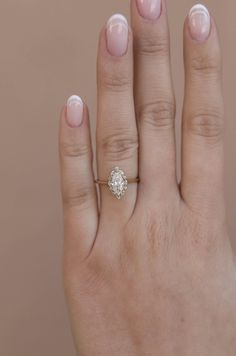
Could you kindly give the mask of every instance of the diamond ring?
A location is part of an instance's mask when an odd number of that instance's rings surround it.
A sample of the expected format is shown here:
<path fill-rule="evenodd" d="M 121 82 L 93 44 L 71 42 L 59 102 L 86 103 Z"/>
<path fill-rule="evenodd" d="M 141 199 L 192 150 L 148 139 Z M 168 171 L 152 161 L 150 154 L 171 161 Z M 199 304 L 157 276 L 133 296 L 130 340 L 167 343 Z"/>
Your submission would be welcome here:
<path fill-rule="evenodd" d="M 121 199 L 125 194 L 128 188 L 128 184 L 131 183 L 139 183 L 140 179 L 138 177 L 129 179 L 125 176 L 124 171 L 119 168 L 120 167 L 115 167 L 111 172 L 108 181 L 98 180 L 100 179 L 95 180 L 95 184 L 96 183 L 100 185 L 107 185 L 112 193 L 117 199 Z"/>

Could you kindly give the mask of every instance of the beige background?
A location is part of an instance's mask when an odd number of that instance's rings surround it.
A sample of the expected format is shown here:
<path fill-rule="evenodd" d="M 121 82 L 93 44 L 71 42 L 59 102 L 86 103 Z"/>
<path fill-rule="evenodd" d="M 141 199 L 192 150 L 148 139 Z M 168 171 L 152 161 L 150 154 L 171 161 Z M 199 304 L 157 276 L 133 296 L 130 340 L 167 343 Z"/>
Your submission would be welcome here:
<path fill-rule="evenodd" d="M 109 15 L 115 12 L 129 13 L 128 0 L 83 0 L 1 0 L 0 7 L 0 160 L 1 165 L 0 210 L 0 356 L 55 356 L 75 355 L 70 333 L 62 287 L 61 272 L 62 231 L 59 186 L 57 144 L 58 116 L 61 105 L 70 94 L 79 93 L 85 98 L 91 109 L 91 118 L 95 124 L 95 63 L 98 31 Z M 233 0 L 210 0 L 205 3 L 210 6 L 218 22 L 221 32 L 225 66 L 224 78 L 227 120 L 226 137 L 226 186 L 229 226 L 232 239 L 236 234 L 236 220 L 235 216 L 236 200 L 236 167 L 235 163 L 236 147 L 235 95 L 236 31 L 235 18 L 236 6 Z M 172 39 L 172 55 L 175 83 L 179 108 L 179 120 L 183 86 L 182 53 L 182 26 L 185 16 L 193 1 L 189 0 L 169 0 L 168 4 Z"/>

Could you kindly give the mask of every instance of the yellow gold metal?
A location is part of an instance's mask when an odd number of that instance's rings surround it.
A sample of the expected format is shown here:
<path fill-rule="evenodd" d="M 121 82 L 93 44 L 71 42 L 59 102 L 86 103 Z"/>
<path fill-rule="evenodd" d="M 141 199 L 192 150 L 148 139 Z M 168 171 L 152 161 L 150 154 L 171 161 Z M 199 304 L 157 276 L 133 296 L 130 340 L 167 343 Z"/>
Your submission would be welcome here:
<path fill-rule="evenodd" d="M 94 182 L 99 185 L 108 185 L 108 181 L 107 181 L 96 179 Z M 137 177 L 138 178 L 131 178 L 129 179 L 127 178 L 128 183 L 139 183 L 140 181 L 141 180 Z"/>

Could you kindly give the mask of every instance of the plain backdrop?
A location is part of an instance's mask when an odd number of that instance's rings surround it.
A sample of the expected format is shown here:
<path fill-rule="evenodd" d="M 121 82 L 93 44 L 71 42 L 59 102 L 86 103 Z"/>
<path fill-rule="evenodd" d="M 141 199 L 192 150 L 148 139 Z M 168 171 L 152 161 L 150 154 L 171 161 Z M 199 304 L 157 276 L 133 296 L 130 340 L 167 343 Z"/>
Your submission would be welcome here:
<path fill-rule="evenodd" d="M 62 285 L 61 266 L 62 244 L 63 240 L 61 203 L 59 189 L 59 171 L 57 147 L 58 118 L 61 107 L 69 95 L 78 93 L 85 99 L 90 108 L 93 131 L 96 119 L 96 75 L 95 68 L 98 33 L 103 24 L 112 13 L 119 12 L 129 16 L 129 0 L 1 0 L 0 7 L 0 185 L 0 356 L 74 356 L 75 353 L 70 332 Z M 236 5 L 234 0 L 210 0 L 205 2 L 215 16 L 220 29 L 224 60 L 224 79 L 226 110 L 226 193 L 230 234 L 236 243 L 236 218 L 235 214 L 236 202 L 236 167 L 235 163 L 236 149 L 235 89 L 236 81 L 236 23 L 235 19 Z M 190 0 L 168 0 L 170 26 L 172 37 L 172 54 L 173 70 L 178 107 L 177 128 L 180 122 L 183 91 L 182 33 L 184 19 L 189 9 L 195 3 Z"/>

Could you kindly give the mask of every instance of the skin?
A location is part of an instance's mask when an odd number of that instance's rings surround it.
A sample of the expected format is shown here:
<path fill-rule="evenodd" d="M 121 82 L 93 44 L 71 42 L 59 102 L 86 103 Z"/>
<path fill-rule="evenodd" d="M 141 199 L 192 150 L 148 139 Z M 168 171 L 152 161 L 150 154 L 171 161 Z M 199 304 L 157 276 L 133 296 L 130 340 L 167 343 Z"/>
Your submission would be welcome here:
<path fill-rule="evenodd" d="M 140 184 L 131 184 L 124 198 L 118 201 L 105 186 L 100 186 L 100 195 L 98 199 L 94 180 L 88 111 L 84 105 L 83 122 L 79 127 L 70 127 L 66 121 L 67 110 L 63 108 L 60 124 L 60 151 L 65 234 L 64 253 L 64 280 L 75 344 L 79 355 L 86 356 L 130 356 L 134 355 L 147 356 L 198 356 L 232 356 L 236 354 L 236 264 L 226 227 L 223 185 L 223 140 L 224 112 L 221 85 L 221 59 L 217 30 L 212 17 L 210 35 L 206 41 L 198 42 L 191 37 L 187 18 L 184 27 L 185 94 L 183 109 L 181 179 L 180 185 L 176 178 L 176 149 L 174 135 L 175 102 L 171 76 L 169 50 L 169 38 L 166 7 L 163 1 L 161 17 L 156 21 L 148 22 L 139 15 L 135 1 L 131 1 L 131 27 L 129 31 L 129 42 L 126 54 L 118 58 L 110 55 L 107 49 L 105 27 L 101 30 L 98 52 L 98 68 L 97 177 L 105 180 L 116 165 L 123 169 L 128 177 L 140 177 Z"/>

